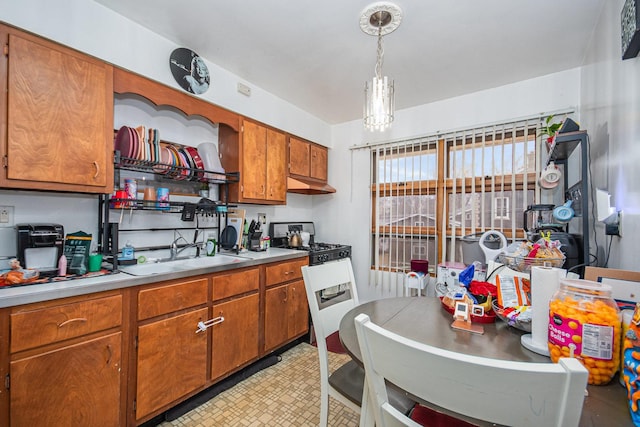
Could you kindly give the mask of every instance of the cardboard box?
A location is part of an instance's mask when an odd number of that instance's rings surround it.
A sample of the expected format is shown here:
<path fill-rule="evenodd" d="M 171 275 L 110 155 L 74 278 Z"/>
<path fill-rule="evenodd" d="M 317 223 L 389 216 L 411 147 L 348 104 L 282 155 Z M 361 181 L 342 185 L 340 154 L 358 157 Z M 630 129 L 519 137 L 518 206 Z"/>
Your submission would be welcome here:
<path fill-rule="evenodd" d="M 619 303 L 627 303 L 633 306 L 629 308 L 635 307 L 635 303 L 640 302 L 640 272 L 625 270 L 605 268 L 586 266 L 584 279 L 607 284 L 612 287 L 612 297 Z"/>

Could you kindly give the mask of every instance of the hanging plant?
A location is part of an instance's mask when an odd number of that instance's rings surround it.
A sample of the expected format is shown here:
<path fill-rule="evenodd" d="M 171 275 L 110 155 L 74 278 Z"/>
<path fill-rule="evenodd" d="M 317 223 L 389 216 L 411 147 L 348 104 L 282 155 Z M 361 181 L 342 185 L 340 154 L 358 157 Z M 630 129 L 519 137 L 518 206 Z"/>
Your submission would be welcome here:
<path fill-rule="evenodd" d="M 547 142 L 552 143 L 553 139 L 560 128 L 562 124 L 562 121 L 554 123 L 552 121 L 555 115 L 551 115 L 546 118 L 543 126 L 539 130 L 539 136 L 546 137 Z"/>

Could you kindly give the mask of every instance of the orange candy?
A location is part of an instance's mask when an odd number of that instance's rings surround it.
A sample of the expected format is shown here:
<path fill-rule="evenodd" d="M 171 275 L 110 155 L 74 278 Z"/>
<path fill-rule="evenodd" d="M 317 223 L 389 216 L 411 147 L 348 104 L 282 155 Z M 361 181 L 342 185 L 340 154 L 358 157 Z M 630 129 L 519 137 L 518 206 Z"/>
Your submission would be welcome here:
<path fill-rule="evenodd" d="M 614 328 L 614 339 L 612 355 L 612 360 L 597 359 L 579 354 L 573 354 L 589 371 L 588 384 L 599 385 L 608 383 L 615 374 L 619 365 L 621 338 L 621 324 L 617 307 L 608 304 L 601 300 L 577 300 L 568 295 L 563 298 L 558 298 L 550 301 L 550 316 L 557 315 L 561 317 L 573 319 L 566 325 L 574 331 L 578 329 L 579 323 L 583 325 L 588 323 L 593 325 L 610 326 Z M 550 358 L 555 364 L 560 357 L 569 357 L 572 350 L 565 346 L 549 343 Z M 577 344 L 582 343 L 582 337 L 578 335 L 572 335 L 570 340 Z M 640 352 L 634 352 L 633 357 L 640 360 Z"/>

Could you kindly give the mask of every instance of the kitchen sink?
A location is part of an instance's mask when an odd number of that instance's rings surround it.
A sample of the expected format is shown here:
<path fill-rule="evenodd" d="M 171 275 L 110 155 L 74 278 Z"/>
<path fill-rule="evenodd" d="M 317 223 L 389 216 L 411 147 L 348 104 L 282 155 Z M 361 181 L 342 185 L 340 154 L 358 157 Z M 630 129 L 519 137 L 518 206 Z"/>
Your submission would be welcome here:
<path fill-rule="evenodd" d="M 119 266 L 120 270 L 125 273 L 136 276 L 143 276 L 176 272 L 187 271 L 192 269 L 203 268 L 239 263 L 247 260 L 245 258 L 223 255 L 217 255 L 212 257 L 206 257 L 190 258 L 171 260 L 162 260 L 158 262 L 139 264 L 128 266 Z"/>
<path fill-rule="evenodd" d="M 179 266 L 178 261 L 172 261 L 174 262 L 154 263 L 149 263 L 132 265 L 122 266 L 119 267 L 120 270 L 125 273 L 136 276 L 144 276 L 158 274 L 169 273 L 171 272 L 184 271 L 177 267 Z"/>
<path fill-rule="evenodd" d="M 246 258 L 236 257 L 235 256 L 219 255 L 219 254 L 214 256 L 207 256 L 203 257 L 186 259 L 187 260 L 174 261 L 182 270 L 186 270 L 196 268 L 203 268 L 237 263 L 241 262 L 246 261 Z"/>

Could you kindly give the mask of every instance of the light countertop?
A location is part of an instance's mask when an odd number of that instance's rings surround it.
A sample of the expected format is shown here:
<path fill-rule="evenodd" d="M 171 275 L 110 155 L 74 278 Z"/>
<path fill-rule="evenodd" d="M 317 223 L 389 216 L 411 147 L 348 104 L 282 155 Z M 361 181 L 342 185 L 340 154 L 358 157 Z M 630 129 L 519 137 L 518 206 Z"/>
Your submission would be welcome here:
<path fill-rule="evenodd" d="M 122 271 L 116 273 L 94 277 L 47 283 L 0 288 L 0 308 L 75 296 L 129 287 L 204 274 L 213 273 L 291 259 L 307 257 L 308 253 L 304 251 L 276 248 L 271 248 L 266 251 L 260 252 L 243 251 L 238 254 L 225 250 L 221 253 L 234 258 L 232 262 L 204 268 L 198 268 L 148 275 L 133 276 Z"/>

